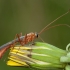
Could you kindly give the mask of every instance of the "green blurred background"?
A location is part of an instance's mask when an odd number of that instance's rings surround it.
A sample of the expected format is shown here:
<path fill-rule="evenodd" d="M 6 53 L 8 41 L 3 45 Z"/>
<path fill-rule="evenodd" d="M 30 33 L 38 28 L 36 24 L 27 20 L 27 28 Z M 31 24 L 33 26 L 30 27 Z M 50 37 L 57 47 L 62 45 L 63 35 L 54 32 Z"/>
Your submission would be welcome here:
<path fill-rule="evenodd" d="M 63 14 L 69 10 L 70 8 L 70 0 L 0 0 L 0 46 L 4 44 L 13 39 L 14 39 L 14 38 L 17 33 L 21 33 L 21 31 L 24 36 L 27 33 L 34 32 L 38 32 L 44 27 L 49 24 L 49 23 L 55 19 L 59 16 Z M 40 35 L 44 41 L 48 43 L 56 46 L 60 48 L 65 49 L 66 45 L 70 42 L 70 28 L 66 26 L 58 26 L 60 27 L 56 27 L 48 30 L 44 32 Z M 6 54 L 4 56 L 0 61 L 0 70 L 16 70 L 14 69 L 21 70 L 29 70 L 29 68 L 19 67 L 10 67 L 6 65 L 7 58 L 8 56 L 8 52 L 6 52 Z M 61 18 L 52 24 L 51 26 L 57 24 L 69 24 L 70 26 L 70 13 L 67 14 L 67 15 Z M 39 39 L 35 40 L 38 41 L 42 41 Z"/>

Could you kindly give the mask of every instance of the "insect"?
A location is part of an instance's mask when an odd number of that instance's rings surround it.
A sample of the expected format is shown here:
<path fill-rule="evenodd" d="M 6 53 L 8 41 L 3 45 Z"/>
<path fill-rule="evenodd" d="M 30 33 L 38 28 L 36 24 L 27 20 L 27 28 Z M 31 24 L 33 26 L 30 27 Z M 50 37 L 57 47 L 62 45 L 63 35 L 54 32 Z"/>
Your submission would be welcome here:
<path fill-rule="evenodd" d="M 26 36 L 19 36 L 21 35 L 17 34 L 17 39 L 11 41 L 1 46 L 0 47 L 0 57 L 1 59 L 3 55 L 11 46 L 12 48 L 14 44 L 18 42 L 22 45 L 24 45 L 30 42 L 39 37 L 41 37 L 39 35 L 46 30 L 47 30 L 54 27 L 64 25 L 70 27 L 69 25 L 65 24 L 60 24 L 53 26 L 49 27 L 49 26 L 60 18 L 69 13 L 69 11 L 66 12 L 66 13 L 60 16 L 50 23 L 45 27 L 38 33 L 34 33 L 32 32 L 28 34 L 24 35 Z"/>

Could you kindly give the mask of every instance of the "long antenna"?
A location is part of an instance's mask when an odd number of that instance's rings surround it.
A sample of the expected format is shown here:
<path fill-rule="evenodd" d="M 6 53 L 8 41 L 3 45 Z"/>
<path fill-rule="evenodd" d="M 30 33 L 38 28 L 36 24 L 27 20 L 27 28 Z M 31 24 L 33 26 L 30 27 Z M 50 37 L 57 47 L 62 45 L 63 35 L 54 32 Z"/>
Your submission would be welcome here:
<path fill-rule="evenodd" d="M 65 26 L 70 27 L 70 25 L 66 24 L 58 24 L 54 25 L 50 27 L 49 27 L 43 31 L 56 27 L 59 26 Z"/>
<path fill-rule="evenodd" d="M 68 11 L 64 14 L 60 16 L 54 20 L 41 30 L 39 33 L 40 35 L 43 31 L 44 32 L 45 29 L 53 23 L 59 19 L 64 16 L 70 12 L 70 10 Z"/>

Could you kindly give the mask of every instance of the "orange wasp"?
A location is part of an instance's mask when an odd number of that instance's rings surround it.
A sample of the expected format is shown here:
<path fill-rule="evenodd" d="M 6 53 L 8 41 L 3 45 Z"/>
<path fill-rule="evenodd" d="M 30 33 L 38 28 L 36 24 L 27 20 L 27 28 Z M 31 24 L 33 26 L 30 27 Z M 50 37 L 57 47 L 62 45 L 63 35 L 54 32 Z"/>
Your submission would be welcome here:
<path fill-rule="evenodd" d="M 50 25 L 60 18 L 69 13 L 69 11 L 66 12 L 66 13 L 60 16 L 50 23 L 45 27 L 38 33 L 34 33 L 32 32 L 28 34 L 27 34 L 24 36 L 21 35 L 21 37 L 18 33 L 17 35 L 17 39 L 15 39 L 1 46 L 0 47 L 0 58 L 2 58 L 3 54 L 11 47 L 15 47 L 13 45 L 18 42 L 23 46 L 24 45 L 30 42 L 39 37 L 41 37 L 39 35 L 46 30 L 47 30 L 54 27 L 58 26 L 63 25 L 70 27 L 69 25 L 65 24 L 60 24 L 49 27 Z"/>

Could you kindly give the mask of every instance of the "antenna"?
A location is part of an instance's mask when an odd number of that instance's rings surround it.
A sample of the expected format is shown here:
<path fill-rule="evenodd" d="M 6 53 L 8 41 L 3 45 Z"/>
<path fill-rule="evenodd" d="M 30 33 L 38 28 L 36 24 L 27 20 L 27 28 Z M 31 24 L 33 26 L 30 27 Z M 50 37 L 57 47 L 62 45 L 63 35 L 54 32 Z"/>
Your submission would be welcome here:
<path fill-rule="evenodd" d="M 45 31 L 46 28 L 59 19 L 64 16 L 70 12 L 70 10 L 68 11 L 64 14 L 60 16 L 54 20 L 42 29 L 39 33 L 40 34 Z"/>
<path fill-rule="evenodd" d="M 44 31 L 55 27 L 60 26 L 64 26 L 62 25 L 69 27 L 70 27 L 70 25 L 66 24 L 58 24 L 53 26 L 46 28 L 48 29 L 44 29 Z"/>

